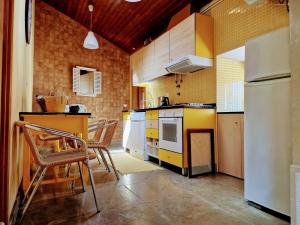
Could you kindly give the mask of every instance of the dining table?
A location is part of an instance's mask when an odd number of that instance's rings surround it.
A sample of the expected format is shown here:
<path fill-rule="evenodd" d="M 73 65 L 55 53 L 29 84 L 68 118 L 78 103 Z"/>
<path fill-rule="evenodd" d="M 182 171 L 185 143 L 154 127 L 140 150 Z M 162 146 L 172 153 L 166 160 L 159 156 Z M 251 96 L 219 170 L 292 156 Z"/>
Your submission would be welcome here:
<path fill-rule="evenodd" d="M 88 120 L 91 116 L 91 113 L 65 113 L 43 112 L 20 112 L 19 115 L 20 120 L 39 125 L 68 132 L 81 136 L 84 141 L 88 142 Z M 33 158 L 31 154 L 30 148 L 24 137 L 23 144 L 23 180 L 22 185 L 24 192 L 28 189 L 31 179 L 30 175 L 34 162 Z M 65 177 L 58 176 L 54 176 L 54 178 L 43 180 L 42 185 L 48 184 L 52 184 L 68 182 L 74 181 L 81 178 L 78 176 L 63 176 Z M 87 166 L 82 167 L 84 180 L 85 184 L 88 180 L 88 175 Z"/>

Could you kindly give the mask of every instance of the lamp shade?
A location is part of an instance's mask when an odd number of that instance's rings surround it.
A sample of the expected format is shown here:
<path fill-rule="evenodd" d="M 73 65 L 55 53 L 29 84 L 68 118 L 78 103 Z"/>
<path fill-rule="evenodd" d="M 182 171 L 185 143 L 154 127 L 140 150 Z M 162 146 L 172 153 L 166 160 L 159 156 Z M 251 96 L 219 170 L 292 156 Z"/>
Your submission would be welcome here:
<path fill-rule="evenodd" d="M 93 32 L 91 31 L 89 31 L 84 41 L 83 47 L 89 49 L 98 49 L 99 47 L 98 41 L 97 40 Z"/>

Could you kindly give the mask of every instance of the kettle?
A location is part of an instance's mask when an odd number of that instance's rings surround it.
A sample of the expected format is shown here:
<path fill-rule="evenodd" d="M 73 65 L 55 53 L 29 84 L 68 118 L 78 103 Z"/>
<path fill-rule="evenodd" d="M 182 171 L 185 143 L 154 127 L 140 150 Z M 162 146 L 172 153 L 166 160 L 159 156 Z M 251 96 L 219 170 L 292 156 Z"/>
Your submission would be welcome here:
<path fill-rule="evenodd" d="M 158 103 L 159 107 L 168 106 L 170 105 L 169 100 L 169 98 L 165 96 L 161 96 L 159 97 L 158 98 Z"/>

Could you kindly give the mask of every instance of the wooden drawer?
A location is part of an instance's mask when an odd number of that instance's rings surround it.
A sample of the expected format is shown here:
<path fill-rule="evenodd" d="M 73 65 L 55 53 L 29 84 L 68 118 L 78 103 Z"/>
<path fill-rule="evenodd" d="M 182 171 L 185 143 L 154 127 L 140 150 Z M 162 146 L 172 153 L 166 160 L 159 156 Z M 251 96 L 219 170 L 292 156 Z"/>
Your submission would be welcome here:
<path fill-rule="evenodd" d="M 159 149 L 158 154 L 160 160 L 168 163 L 179 167 L 182 168 L 182 154 L 169 151 L 163 149 Z"/>
<path fill-rule="evenodd" d="M 146 128 L 151 128 L 158 129 L 158 120 L 146 120 Z"/>
<path fill-rule="evenodd" d="M 123 112 L 123 120 L 130 120 L 130 112 Z"/>
<path fill-rule="evenodd" d="M 158 139 L 158 129 L 151 128 L 147 128 L 146 131 L 146 137 L 149 138 L 153 138 Z"/>
<path fill-rule="evenodd" d="M 146 111 L 146 120 L 158 120 L 158 110 L 148 110 L 150 111 Z"/>

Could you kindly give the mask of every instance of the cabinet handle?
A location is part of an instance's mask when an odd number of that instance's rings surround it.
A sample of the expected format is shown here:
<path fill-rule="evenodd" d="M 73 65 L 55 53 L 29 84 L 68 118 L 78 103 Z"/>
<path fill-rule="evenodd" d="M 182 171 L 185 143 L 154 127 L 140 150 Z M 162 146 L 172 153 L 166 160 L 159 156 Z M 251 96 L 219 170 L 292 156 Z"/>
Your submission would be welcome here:
<path fill-rule="evenodd" d="M 238 124 L 238 122 L 235 122 L 233 123 Z"/>

